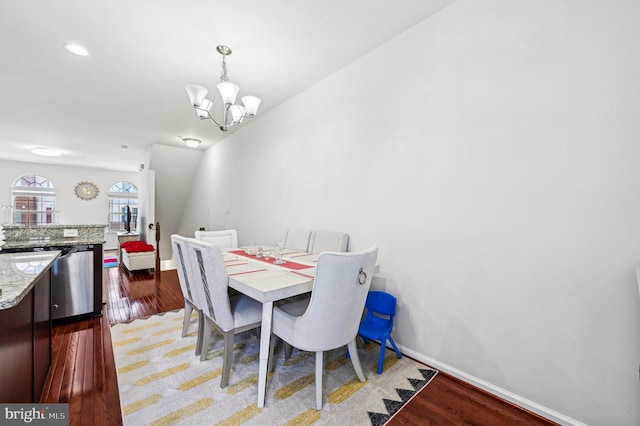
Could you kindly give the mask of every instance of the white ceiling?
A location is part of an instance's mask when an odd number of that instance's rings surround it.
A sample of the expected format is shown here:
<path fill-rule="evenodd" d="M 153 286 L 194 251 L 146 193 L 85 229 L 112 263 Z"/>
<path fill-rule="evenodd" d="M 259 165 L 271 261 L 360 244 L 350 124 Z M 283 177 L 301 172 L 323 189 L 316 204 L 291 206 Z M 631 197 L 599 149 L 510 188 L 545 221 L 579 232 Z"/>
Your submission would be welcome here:
<path fill-rule="evenodd" d="M 226 60 L 230 80 L 240 85 L 240 95 L 253 94 L 263 99 L 257 119 L 271 109 L 443 8 L 455 0 L 403 0 L 396 2 L 377 0 L 270 0 L 223 1 L 215 0 L 3 0 L 0 4 L 0 158 L 25 161 L 75 165 L 131 171 L 137 170 L 142 156 L 152 144 L 184 147 L 179 136 L 203 139 L 203 150 L 225 137 L 212 123 L 197 118 L 184 89 L 185 84 L 196 83 L 213 90 L 219 79 L 221 57 L 214 49 L 219 44 L 226 44 L 234 50 Z M 63 49 L 62 44 L 71 42 L 82 44 L 91 52 L 91 57 L 76 56 Z M 53 159 L 36 156 L 29 151 L 40 146 L 58 149 L 64 155 Z"/>

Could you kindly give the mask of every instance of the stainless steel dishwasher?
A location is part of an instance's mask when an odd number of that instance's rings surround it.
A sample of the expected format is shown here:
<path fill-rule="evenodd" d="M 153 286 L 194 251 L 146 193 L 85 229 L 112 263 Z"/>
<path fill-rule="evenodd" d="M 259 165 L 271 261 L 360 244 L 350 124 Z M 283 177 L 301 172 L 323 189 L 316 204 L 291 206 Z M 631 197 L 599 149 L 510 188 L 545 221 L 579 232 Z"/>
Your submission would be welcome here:
<path fill-rule="evenodd" d="M 69 246 L 51 247 L 50 250 L 60 250 L 62 253 L 52 267 L 52 289 L 51 293 L 52 307 L 52 320 L 93 313 L 94 309 L 94 274 L 93 245 L 78 245 L 76 246 Z"/>

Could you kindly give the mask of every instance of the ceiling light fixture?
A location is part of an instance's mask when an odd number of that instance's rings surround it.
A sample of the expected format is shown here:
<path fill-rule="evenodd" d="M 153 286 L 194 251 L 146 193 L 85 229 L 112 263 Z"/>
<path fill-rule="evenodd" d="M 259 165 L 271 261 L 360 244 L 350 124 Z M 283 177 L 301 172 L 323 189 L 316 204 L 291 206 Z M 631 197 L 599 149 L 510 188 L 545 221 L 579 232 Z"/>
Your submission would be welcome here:
<path fill-rule="evenodd" d="M 236 98 L 239 91 L 239 86 L 229 81 L 227 71 L 225 58 L 232 53 L 231 49 L 227 46 L 219 45 L 216 50 L 222 55 L 222 70 L 219 83 L 217 85 L 218 93 L 211 99 L 207 98 L 208 90 L 204 87 L 199 85 L 193 84 L 186 85 L 185 87 L 191 103 L 200 119 L 209 119 L 220 128 L 221 131 L 225 132 L 231 127 L 242 123 L 244 118 L 254 118 L 262 99 L 255 96 L 242 96 L 242 104 L 236 104 Z M 212 113 L 219 94 L 222 99 L 223 104 L 222 111 L 222 118 L 219 122 L 214 118 Z"/>
<path fill-rule="evenodd" d="M 201 140 L 193 138 L 182 138 L 183 141 L 188 147 L 193 148 L 197 148 L 202 142 Z"/>
<path fill-rule="evenodd" d="M 87 49 L 82 46 L 75 44 L 71 43 L 67 43 L 62 46 L 67 50 L 77 55 L 82 56 L 91 56 Z"/>
<path fill-rule="evenodd" d="M 37 155 L 44 156 L 52 157 L 56 157 L 61 155 L 61 152 L 52 149 L 40 147 L 39 147 L 32 149 L 32 153 Z"/>

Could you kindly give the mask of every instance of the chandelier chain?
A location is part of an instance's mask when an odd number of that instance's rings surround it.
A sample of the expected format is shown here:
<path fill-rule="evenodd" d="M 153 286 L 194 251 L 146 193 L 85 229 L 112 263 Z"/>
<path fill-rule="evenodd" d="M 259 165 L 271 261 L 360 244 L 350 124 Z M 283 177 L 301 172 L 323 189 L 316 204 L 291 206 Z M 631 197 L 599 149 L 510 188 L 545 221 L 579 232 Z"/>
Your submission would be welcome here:
<path fill-rule="evenodd" d="M 226 60 L 225 62 L 226 56 L 227 55 L 222 54 L 223 59 L 222 60 L 222 69 L 220 79 L 220 81 L 225 81 L 223 82 L 229 81 L 227 73 Z"/>

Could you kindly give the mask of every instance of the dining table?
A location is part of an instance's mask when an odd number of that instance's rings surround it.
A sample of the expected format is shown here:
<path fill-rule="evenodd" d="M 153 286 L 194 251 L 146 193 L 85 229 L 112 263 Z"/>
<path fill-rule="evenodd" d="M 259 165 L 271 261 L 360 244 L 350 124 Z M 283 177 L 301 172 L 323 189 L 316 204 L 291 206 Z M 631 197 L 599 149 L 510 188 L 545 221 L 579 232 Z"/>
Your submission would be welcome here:
<path fill-rule="evenodd" d="M 242 247 L 237 249 L 230 249 L 224 253 L 224 260 L 229 280 L 230 287 L 262 303 L 262 310 L 258 380 L 258 394 L 257 407 L 264 407 L 268 370 L 268 362 L 272 325 L 274 302 L 312 291 L 318 255 L 310 253 L 284 249 L 281 262 L 276 262 L 271 247 L 265 247 L 258 253 L 251 248 Z"/>

